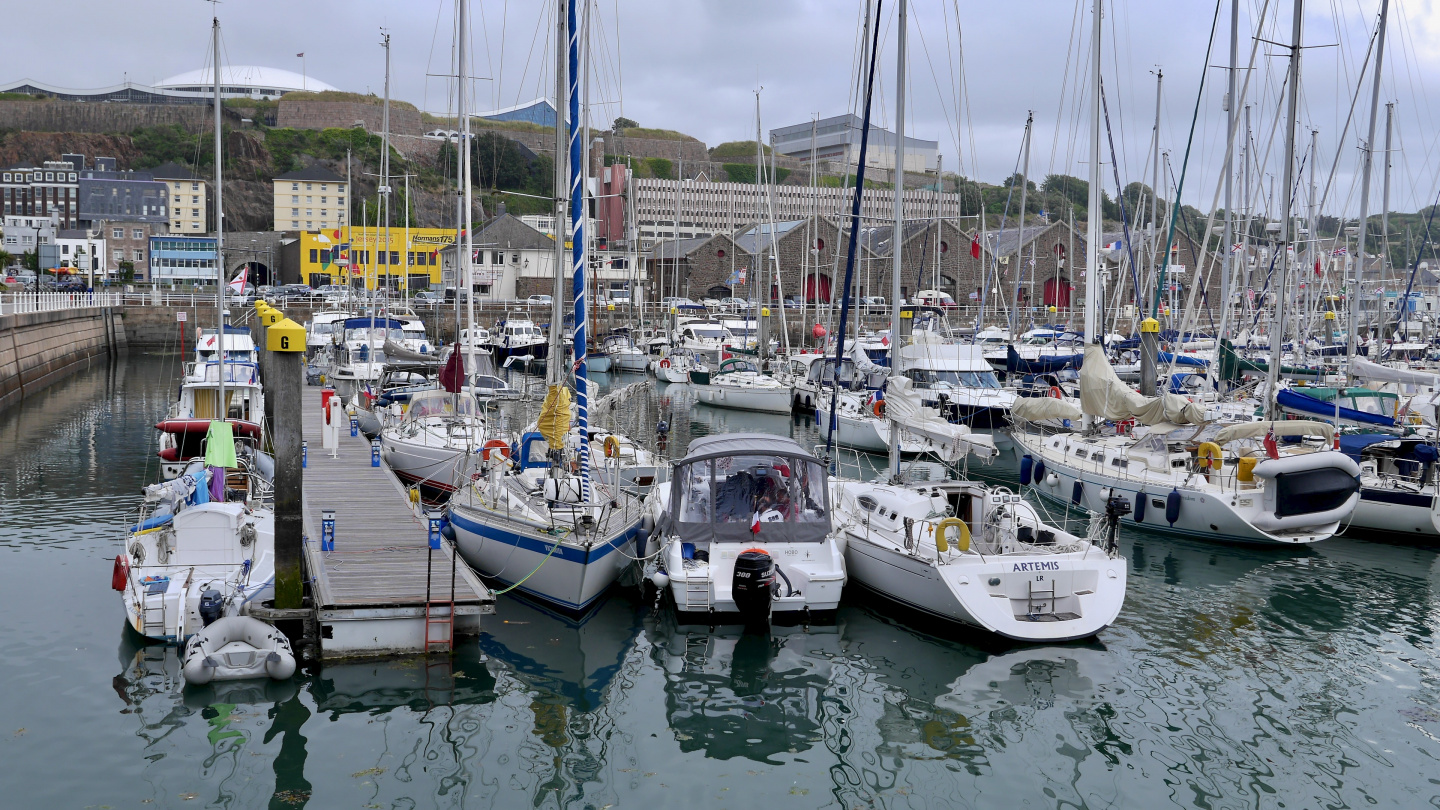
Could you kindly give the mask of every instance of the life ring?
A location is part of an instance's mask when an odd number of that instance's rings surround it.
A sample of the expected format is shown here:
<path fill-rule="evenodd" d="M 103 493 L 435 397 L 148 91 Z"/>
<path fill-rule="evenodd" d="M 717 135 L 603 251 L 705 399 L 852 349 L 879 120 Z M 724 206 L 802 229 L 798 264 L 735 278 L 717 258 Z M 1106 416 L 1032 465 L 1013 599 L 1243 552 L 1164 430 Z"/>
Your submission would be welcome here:
<path fill-rule="evenodd" d="M 1049 390 L 1049 397 L 1057 399 L 1064 399 L 1064 394 L 1060 387 L 1052 385 Z"/>
<path fill-rule="evenodd" d="M 671 362 L 668 358 L 660 359 L 659 366 L 662 368 L 667 368 L 667 369 L 671 367 Z"/>
<path fill-rule="evenodd" d="M 1223 468 L 1223 450 L 1219 445 L 1213 442 L 1207 441 L 1199 444 L 1196 453 L 1197 461 L 1206 471 L 1215 471 Z"/>
<path fill-rule="evenodd" d="M 509 445 L 503 441 L 498 439 L 494 439 L 487 442 L 482 449 L 482 460 L 489 462 L 492 458 L 493 452 L 498 450 L 501 456 L 507 459 L 511 457 L 511 450 Z"/>
<path fill-rule="evenodd" d="M 129 565 L 123 554 L 116 556 L 112 573 L 112 589 L 118 591 L 124 591 L 128 582 L 129 576 Z"/>
<path fill-rule="evenodd" d="M 949 544 L 945 533 L 952 527 L 959 528 L 959 535 L 956 542 L 956 547 L 961 553 L 969 550 L 971 537 L 968 525 L 958 517 L 947 517 L 935 524 L 934 535 L 937 552 L 945 552 L 949 550 Z"/>
<path fill-rule="evenodd" d="M 605 457 L 610 458 L 619 457 L 621 450 L 621 444 L 619 438 L 613 434 L 607 436 L 604 441 L 604 451 Z"/>
<path fill-rule="evenodd" d="M 872 413 L 878 418 L 884 418 L 885 412 L 885 401 L 877 399 L 872 403 Z"/>

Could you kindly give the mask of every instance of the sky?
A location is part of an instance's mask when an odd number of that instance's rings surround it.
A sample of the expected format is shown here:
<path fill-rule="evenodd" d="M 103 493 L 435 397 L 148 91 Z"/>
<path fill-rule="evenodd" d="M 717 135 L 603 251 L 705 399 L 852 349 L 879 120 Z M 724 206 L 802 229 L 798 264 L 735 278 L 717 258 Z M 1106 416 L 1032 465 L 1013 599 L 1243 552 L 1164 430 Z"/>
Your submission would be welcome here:
<path fill-rule="evenodd" d="M 52 31 L 55 19 L 69 19 L 61 52 L 51 37 L 10 37 L 3 81 L 27 78 L 71 88 L 99 87 L 129 81 L 147 84 L 207 64 L 211 14 L 222 19 L 224 62 L 302 70 L 338 89 L 380 93 L 385 79 L 380 29 L 392 34 L 392 96 L 440 114 L 453 107 L 454 0 L 228 0 L 131 0 L 121 3 L 60 1 L 17 5 L 6 12 L 11 30 Z M 592 121 L 601 126 L 620 113 L 644 126 L 680 130 L 713 145 L 754 138 L 757 87 L 763 131 L 853 110 L 863 0 L 594 0 L 592 26 Z M 906 128 L 911 136 L 939 141 L 946 170 L 998 184 L 1020 165 L 1026 116 L 1034 112 L 1029 175 L 1039 180 L 1051 172 L 1087 176 L 1090 0 L 1030 0 L 1010 3 L 967 0 L 910 0 Z M 1111 135 L 1103 142 L 1104 186 L 1114 196 L 1113 142 L 1121 184 L 1149 180 L 1157 68 L 1164 71 L 1159 136 L 1175 181 L 1185 177 L 1183 201 L 1209 212 L 1223 173 L 1231 0 L 1208 2 L 1110 0 L 1100 46 Z M 1303 159 L 1302 173 L 1314 166 L 1324 214 L 1357 212 L 1360 144 L 1368 132 L 1371 85 L 1361 74 L 1381 0 L 1333 0 L 1308 4 L 1304 26 L 1300 115 L 1301 152 L 1318 129 L 1318 160 Z M 1414 211 L 1432 202 L 1440 188 L 1440 112 L 1426 92 L 1440 83 L 1440 0 L 1393 4 L 1382 79 L 1377 148 L 1383 147 L 1385 102 L 1395 103 L 1391 210 Z M 474 109 L 503 107 L 551 93 L 554 0 L 470 0 Z M 1288 50 L 1260 41 L 1246 101 L 1252 106 L 1252 205 L 1262 211 L 1276 208 L 1283 157 L 1283 86 Z M 1288 44 L 1293 0 L 1240 0 L 1239 63 L 1248 66 L 1256 37 Z M 895 124 L 896 0 L 884 0 L 874 119 L 888 128 Z M 1381 165 L 1378 155 L 1370 211 L 1380 209 Z M 1348 132 L 1341 138 L 1358 84 L 1360 88 Z M 1309 199 L 1308 182 L 1298 191 L 1302 205 Z"/>

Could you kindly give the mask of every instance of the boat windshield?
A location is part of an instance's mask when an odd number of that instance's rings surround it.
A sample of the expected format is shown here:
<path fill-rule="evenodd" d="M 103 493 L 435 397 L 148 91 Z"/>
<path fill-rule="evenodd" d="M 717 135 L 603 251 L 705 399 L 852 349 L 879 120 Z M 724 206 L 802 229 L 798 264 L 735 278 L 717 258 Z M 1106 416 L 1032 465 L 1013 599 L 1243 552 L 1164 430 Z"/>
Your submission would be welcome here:
<path fill-rule="evenodd" d="M 365 341 L 369 340 L 379 342 L 387 339 L 395 341 L 401 341 L 405 339 L 404 331 L 399 328 L 386 329 L 378 326 L 373 331 L 367 327 L 346 329 L 345 341 Z"/>
<path fill-rule="evenodd" d="M 723 340 L 727 335 L 726 330 L 715 328 L 690 328 L 688 331 L 695 337 L 699 339 L 712 340 Z"/>
<path fill-rule="evenodd" d="M 1001 387 L 994 373 L 989 371 L 959 371 L 916 369 L 910 369 L 905 374 L 919 387 L 945 387 L 997 389 Z"/>
<path fill-rule="evenodd" d="M 412 420 L 430 417 L 473 416 L 476 412 L 474 400 L 468 396 L 439 392 L 413 398 L 406 413 L 406 418 Z"/>
<path fill-rule="evenodd" d="M 754 454 L 704 459 L 681 465 L 675 486 L 679 491 L 677 514 L 682 536 L 725 542 L 750 542 L 782 539 L 800 542 L 820 542 L 829 531 L 826 497 L 826 476 L 824 468 L 812 459 L 776 455 Z"/>

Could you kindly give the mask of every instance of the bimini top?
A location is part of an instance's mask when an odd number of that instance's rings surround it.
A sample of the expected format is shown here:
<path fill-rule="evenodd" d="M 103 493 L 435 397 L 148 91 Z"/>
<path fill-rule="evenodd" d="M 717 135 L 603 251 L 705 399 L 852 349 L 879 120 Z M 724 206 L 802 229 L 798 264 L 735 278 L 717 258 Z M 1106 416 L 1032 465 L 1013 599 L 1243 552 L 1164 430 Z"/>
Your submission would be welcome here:
<path fill-rule="evenodd" d="M 822 543 L 830 533 L 828 475 L 824 466 L 791 439 L 765 434 L 746 433 L 706 437 L 692 441 L 686 458 L 677 464 L 672 478 L 671 523 L 684 542 L 755 543 Z"/>
<path fill-rule="evenodd" d="M 686 456 L 681 463 L 717 455 L 762 454 L 771 454 L 800 456 L 814 460 L 813 456 L 792 439 L 772 434 L 752 433 L 728 433 L 695 438 L 689 445 Z"/>

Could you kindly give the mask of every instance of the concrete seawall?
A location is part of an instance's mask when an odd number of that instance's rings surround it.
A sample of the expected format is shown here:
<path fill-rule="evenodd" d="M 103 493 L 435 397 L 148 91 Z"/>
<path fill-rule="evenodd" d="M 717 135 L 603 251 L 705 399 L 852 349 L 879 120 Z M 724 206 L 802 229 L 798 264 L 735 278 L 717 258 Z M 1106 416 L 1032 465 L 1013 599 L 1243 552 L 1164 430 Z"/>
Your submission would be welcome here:
<path fill-rule="evenodd" d="M 89 308 L 15 314 L 0 316 L 0 410 L 16 405 L 28 396 L 73 373 L 103 362 L 126 350 L 127 343 L 124 324 L 118 310 L 110 308 Z"/>

